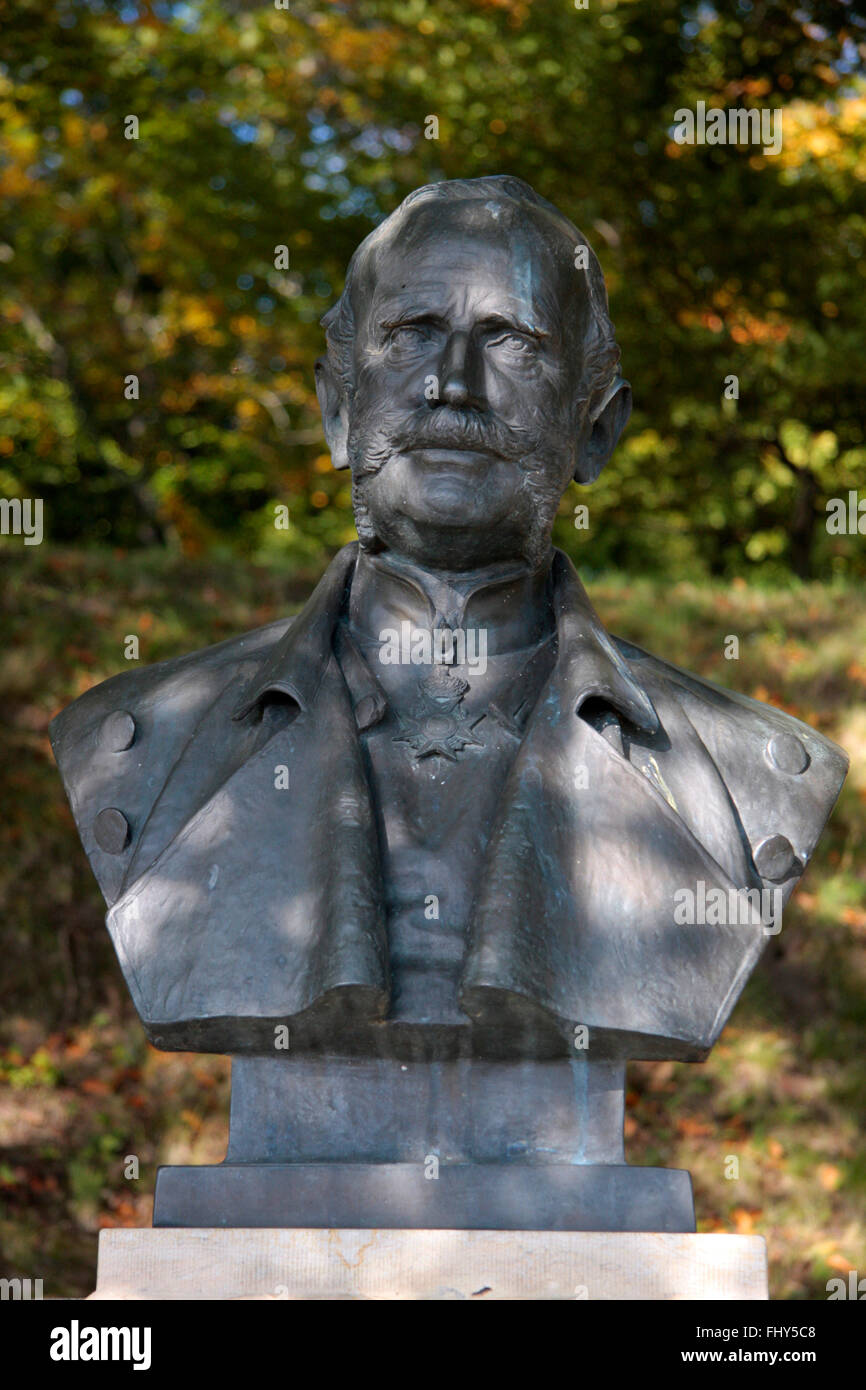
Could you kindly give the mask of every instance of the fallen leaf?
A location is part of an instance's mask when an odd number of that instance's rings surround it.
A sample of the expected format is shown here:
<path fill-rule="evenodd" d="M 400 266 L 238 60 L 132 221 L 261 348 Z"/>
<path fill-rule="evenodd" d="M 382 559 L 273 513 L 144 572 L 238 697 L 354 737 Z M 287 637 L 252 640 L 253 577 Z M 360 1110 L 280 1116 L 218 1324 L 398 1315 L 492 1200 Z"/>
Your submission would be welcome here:
<path fill-rule="evenodd" d="M 838 1168 L 830 1164 L 821 1164 L 818 1169 L 818 1177 L 821 1185 L 824 1190 L 830 1192 L 836 1191 L 842 1182 L 842 1173 Z"/>
<path fill-rule="evenodd" d="M 680 1116 L 676 1122 L 676 1128 L 681 1135 L 692 1137 L 705 1137 L 714 1133 L 714 1126 L 690 1116 Z"/>

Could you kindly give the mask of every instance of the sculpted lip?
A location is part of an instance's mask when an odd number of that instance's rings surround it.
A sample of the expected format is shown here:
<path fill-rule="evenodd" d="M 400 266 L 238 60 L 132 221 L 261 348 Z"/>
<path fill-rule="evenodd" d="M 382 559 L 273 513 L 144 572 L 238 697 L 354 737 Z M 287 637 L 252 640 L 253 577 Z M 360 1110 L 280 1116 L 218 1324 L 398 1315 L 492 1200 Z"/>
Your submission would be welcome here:
<path fill-rule="evenodd" d="M 441 464 L 452 464 L 483 463 L 488 464 L 494 459 L 498 457 L 495 453 L 474 447 L 461 448 L 420 445 L 409 451 L 420 456 L 426 461 L 434 465 Z"/>

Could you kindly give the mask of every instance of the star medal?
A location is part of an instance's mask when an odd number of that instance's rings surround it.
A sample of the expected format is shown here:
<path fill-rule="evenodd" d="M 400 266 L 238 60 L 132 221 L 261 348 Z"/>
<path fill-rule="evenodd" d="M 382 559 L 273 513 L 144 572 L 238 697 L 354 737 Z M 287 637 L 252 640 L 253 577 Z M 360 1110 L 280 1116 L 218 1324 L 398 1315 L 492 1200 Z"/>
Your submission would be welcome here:
<path fill-rule="evenodd" d="M 408 744 L 416 761 L 432 755 L 442 756 L 453 762 L 468 745 L 483 746 L 483 741 L 474 736 L 473 728 L 461 703 L 470 686 L 468 682 L 453 674 L 444 665 L 436 663 L 433 668 L 431 675 L 420 683 L 418 697 L 409 718 L 401 720 L 402 732 L 394 737 L 394 742 L 404 742 Z"/>

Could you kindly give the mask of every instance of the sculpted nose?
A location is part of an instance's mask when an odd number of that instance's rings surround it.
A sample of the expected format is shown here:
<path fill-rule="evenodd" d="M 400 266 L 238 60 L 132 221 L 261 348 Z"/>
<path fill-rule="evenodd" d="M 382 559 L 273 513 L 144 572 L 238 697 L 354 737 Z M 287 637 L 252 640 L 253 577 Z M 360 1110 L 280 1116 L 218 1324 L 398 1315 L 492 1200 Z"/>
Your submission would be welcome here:
<path fill-rule="evenodd" d="M 450 335 L 440 366 L 440 377 L 439 398 L 441 402 L 453 407 L 466 405 L 472 398 L 472 391 L 469 377 L 471 368 L 469 360 L 469 334 L 461 332 Z"/>
<path fill-rule="evenodd" d="M 446 404 L 453 407 L 466 405 L 469 400 L 469 393 L 465 379 L 465 373 L 452 371 L 444 380 L 440 389 L 440 399 Z"/>

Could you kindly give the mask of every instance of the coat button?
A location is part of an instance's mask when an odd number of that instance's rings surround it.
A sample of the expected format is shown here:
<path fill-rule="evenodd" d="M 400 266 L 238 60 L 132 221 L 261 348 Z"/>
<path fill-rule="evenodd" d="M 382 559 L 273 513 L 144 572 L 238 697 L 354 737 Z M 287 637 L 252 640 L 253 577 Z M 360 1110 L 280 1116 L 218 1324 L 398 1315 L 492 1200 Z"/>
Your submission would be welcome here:
<path fill-rule="evenodd" d="M 108 854 L 119 854 L 126 848 L 130 838 L 130 829 L 128 821 L 122 812 L 115 808 L 106 808 L 99 812 L 94 821 L 94 833 L 97 843 Z"/>
<path fill-rule="evenodd" d="M 777 834 L 765 837 L 757 846 L 753 856 L 755 865 L 761 877 L 775 883 L 782 883 L 801 867 L 798 859 L 789 840 L 783 836 Z"/>
<path fill-rule="evenodd" d="M 126 711 L 118 710 L 108 715 L 101 724 L 99 735 L 99 741 L 102 747 L 111 752 L 119 752 L 124 751 L 130 747 L 135 737 L 136 727 L 133 717 Z"/>
<path fill-rule="evenodd" d="M 809 764 L 809 756 L 802 742 L 793 734 L 781 732 L 774 735 L 767 744 L 767 753 L 772 764 L 779 770 L 788 774 L 797 775 L 805 771 Z"/>

